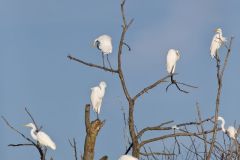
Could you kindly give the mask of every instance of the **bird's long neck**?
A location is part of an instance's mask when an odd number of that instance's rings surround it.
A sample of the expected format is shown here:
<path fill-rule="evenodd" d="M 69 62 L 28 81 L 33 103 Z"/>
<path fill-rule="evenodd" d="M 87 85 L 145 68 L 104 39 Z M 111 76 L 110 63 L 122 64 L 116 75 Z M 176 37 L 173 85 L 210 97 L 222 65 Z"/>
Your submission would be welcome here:
<path fill-rule="evenodd" d="M 36 127 L 34 125 L 31 130 L 31 135 L 34 140 L 37 140 L 36 131 Z"/>
<path fill-rule="evenodd" d="M 105 87 L 101 86 L 100 85 L 101 93 L 101 97 L 103 97 L 105 93 Z"/>
<path fill-rule="evenodd" d="M 100 48 L 100 43 L 97 39 L 95 43 L 98 50 L 102 50 Z"/>
<path fill-rule="evenodd" d="M 222 122 L 221 127 L 223 132 L 225 133 L 226 132 L 225 125 L 225 120 L 221 119 L 220 119 Z"/>

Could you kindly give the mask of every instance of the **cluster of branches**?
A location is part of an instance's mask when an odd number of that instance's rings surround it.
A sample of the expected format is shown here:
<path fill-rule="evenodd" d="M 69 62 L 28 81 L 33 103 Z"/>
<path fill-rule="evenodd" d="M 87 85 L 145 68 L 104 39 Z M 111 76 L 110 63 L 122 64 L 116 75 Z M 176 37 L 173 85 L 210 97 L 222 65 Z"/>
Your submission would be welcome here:
<path fill-rule="evenodd" d="M 130 46 L 125 41 L 125 36 L 129 28 L 132 24 L 134 20 L 127 21 L 124 8 L 126 0 L 123 0 L 121 4 L 122 29 L 121 36 L 118 46 L 118 55 L 117 68 L 114 69 L 87 62 L 71 55 L 67 55 L 69 59 L 80 63 L 86 66 L 108 72 L 118 76 L 122 90 L 128 103 L 127 118 L 125 124 L 127 125 L 130 138 L 129 146 L 127 146 L 124 154 L 128 154 L 129 151 L 132 151 L 132 155 L 137 158 L 155 159 L 176 159 L 182 156 L 185 150 L 186 154 L 185 159 L 205 159 L 210 160 L 211 158 L 218 159 L 222 159 L 239 158 L 240 155 L 239 150 L 239 145 L 237 141 L 228 141 L 229 143 L 225 140 L 225 136 L 223 136 L 223 142 L 217 142 L 217 134 L 221 129 L 217 127 L 217 118 L 219 113 L 221 93 L 222 93 L 223 77 L 231 51 L 231 47 L 233 38 L 231 37 L 229 44 L 224 44 L 227 49 L 227 53 L 223 61 L 223 65 L 221 68 L 221 62 L 218 55 L 216 58 L 217 78 L 217 91 L 215 111 L 214 116 L 203 119 L 202 118 L 198 104 L 196 104 L 197 112 L 197 118 L 195 121 L 177 124 L 174 124 L 173 120 L 162 123 L 155 126 L 148 126 L 139 130 L 139 132 L 136 128 L 134 116 L 135 103 L 139 98 L 153 89 L 162 84 L 170 79 L 171 83 L 176 85 L 177 89 L 182 92 L 189 93 L 178 86 L 180 84 L 192 87 L 193 86 L 173 80 L 173 75 L 166 75 L 140 90 L 134 95 L 130 95 L 128 89 L 125 79 L 124 72 L 122 68 L 122 59 L 123 47 L 126 46 L 131 50 Z M 86 134 L 84 148 L 84 153 L 78 157 L 77 145 L 75 139 L 71 141 L 69 140 L 70 145 L 73 149 L 74 155 L 74 159 L 93 160 L 94 158 L 95 145 L 98 133 L 104 125 L 104 121 L 98 119 L 91 121 L 90 118 L 90 105 L 86 103 L 85 110 L 85 120 Z M 2 116 L 3 119 L 10 128 L 22 136 L 29 143 L 23 144 L 11 144 L 8 146 L 35 146 L 39 152 L 41 160 L 45 160 L 46 151 L 39 144 L 34 142 L 9 124 L 9 122 Z M 160 151 L 153 151 L 151 144 L 159 141 L 163 144 Z M 159 132 L 159 136 L 146 139 L 144 135 L 155 131 Z M 169 140 L 173 142 L 172 145 L 167 146 L 164 142 Z M 103 156 L 100 160 L 107 160 L 108 156 Z M 37 126 L 34 120 L 28 111 L 26 110 L 34 123 Z M 188 138 L 188 145 L 182 142 Z M 210 130 L 209 126 L 213 126 Z"/>

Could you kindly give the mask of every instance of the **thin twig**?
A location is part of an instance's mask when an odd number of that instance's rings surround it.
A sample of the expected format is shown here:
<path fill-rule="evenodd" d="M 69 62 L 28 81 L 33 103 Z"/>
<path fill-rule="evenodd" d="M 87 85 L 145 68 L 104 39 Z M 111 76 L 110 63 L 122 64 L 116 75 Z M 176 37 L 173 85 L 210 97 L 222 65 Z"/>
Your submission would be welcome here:
<path fill-rule="evenodd" d="M 70 145 L 73 149 L 74 150 L 74 154 L 75 160 L 78 160 L 77 153 L 77 145 L 75 139 L 76 138 L 73 138 L 73 142 L 70 141 L 70 139 L 68 139 Z"/>
<path fill-rule="evenodd" d="M 40 129 L 35 121 L 33 117 L 26 107 L 25 106 L 25 110 L 29 116 L 36 127 L 37 131 L 37 132 L 41 130 Z"/>
<path fill-rule="evenodd" d="M 166 79 L 172 76 L 170 75 L 168 75 L 158 80 L 152 84 L 148 86 L 143 89 L 133 97 L 133 99 L 134 101 L 145 93 L 149 93 L 147 92 L 152 89 L 158 85 L 164 82 L 166 82 Z"/>
<path fill-rule="evenodd" d="M 25 146 L 33 146 L 32 142 L 31 144 L 27 143 L 29 144 L 9 144 L 8 146 L 12 147 Z"/>

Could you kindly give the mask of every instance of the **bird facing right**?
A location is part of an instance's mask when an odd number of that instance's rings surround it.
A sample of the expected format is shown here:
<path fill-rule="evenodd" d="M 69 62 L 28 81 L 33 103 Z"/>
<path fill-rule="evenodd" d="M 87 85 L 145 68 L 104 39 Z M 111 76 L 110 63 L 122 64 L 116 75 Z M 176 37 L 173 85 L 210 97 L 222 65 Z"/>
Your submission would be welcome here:
<path fill-rule="evenodd" d="M 123 155 L 118 159 L 121 160 L 138 160 L 138 159 L 130 155 Z"/>
<path fill-rule="evenodd" d="M 101 81 L 98 86 L 96 86 L 92 88 L 91 89 L 92 93 L 91 91 L 91 95 L 90 97 L 93 109 L 97 114 L 97 119 L 98 117 L 98 113 L 99 115 L 102 103 L 102 100 L 105 94 L 105 89 L 107 86 L 106 82 L 102 81 Z"/>
<path fill-rule="evenodd" d="M 215 57 L 216 59 L 216 55 L 218 50 L 222 45 L 224 43 L 227 41 L 225 37 L 224 38 L 222 34 L 222 30 L 221 28 L 217 28 L 215 31 L 215 34 L 212 40 L 210 48 L 210 54 L 213 59 Z"/>
<path fill-rule="evenodd" d="M 176 62 L 179 60 L 180 56 L 180 54 L 178 50 L 173 49 L 169 49 L 168 53 L 167 54 L 167 66 L 166 64 L 167 68 L 167 72 L 170 74 L 173 74 L 175 71 L 176 66 Z"/>

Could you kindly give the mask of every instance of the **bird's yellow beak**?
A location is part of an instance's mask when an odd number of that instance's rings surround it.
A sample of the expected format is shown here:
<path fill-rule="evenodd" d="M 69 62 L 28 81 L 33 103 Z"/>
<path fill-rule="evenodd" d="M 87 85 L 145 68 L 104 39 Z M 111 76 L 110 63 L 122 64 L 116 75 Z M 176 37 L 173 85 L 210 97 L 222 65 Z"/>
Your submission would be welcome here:
<path fill-rule="evenodd" d="M 96 41 L 94 41 L 91 46 L 93 47 L 91 48 L 96 48 Z"/>
<path fill-rule="evenodd" d="M 26 124 L 22 126 L 26 127 L 30 127 L 29 126 L 28 124 Z"/>
<path fill-rule="evenodd" d="M 220 28 L 216 28 L 214 31 L 215 33 L 219 31 Z"/>

